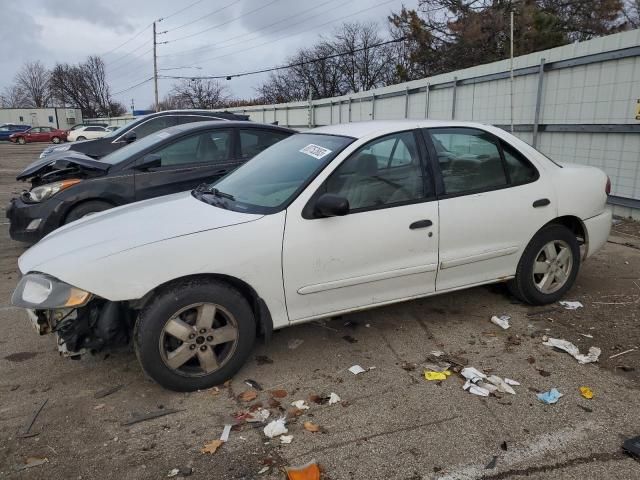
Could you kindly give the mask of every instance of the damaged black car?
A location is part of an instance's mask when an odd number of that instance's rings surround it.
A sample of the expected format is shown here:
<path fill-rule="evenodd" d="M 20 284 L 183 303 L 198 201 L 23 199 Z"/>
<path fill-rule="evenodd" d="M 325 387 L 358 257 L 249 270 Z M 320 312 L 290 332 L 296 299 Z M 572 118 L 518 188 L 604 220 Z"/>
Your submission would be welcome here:
<path fill-rule="evenodd" d="M 20 181 L 30 181 L 31 187 L 9 202 L 6 212 L 10 225 L 10 235 L 12 239 L 33 244 L 55 229 L 86 216 L 132 202 L 192 189 L 204 182 L 210 183 L 223 176 L 271 145 L 293 134 L 294 130 L 276 126 L 240 121 L 209 121 L 174 126 L 149 135 L 98 160 L 78 152 L 70 151 L 53 154 L 29 166 L 15 178 Z"/>

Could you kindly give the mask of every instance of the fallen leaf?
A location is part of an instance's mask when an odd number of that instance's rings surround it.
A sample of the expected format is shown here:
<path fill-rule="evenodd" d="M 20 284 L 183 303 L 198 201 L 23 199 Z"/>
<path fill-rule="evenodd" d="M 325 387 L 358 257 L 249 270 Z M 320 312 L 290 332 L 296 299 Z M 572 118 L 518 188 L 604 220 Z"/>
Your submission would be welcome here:
<path fill-rule="evenodd" d="M 217 450 L 224 442 L 220 439 L 216 439 L 211 441 L 207 443 L 206 442 L 204 446 L 201 450 L 201 453 L 205 454 L 209 453 L 210 454 L 214 454 Z"/>
<path fill-rule="evenodd" d="M 283 390 L 274 390 L 270 392 L 271 396 L 275 398 L 283 398 L 287 396 L 288 395 L 287 391 Z"/>
<path fill-rule="evenodd" d="M 310 432 L 316 432 L 320 431 L 320 426 L 317 425 L 311 422 L 307 421 L 308 422 L 304 422 L 304 429 Z"/>
<path fill-rule="evenodd" d="M 289 418 L 301 416 L 304 412 L 302 412 L 304 411 L 299 409 L 294 407 L 295 408 L 291 408 L 287 411 L 287 415 Z"/>
<path fill-rule="evenodd" d="M 582 396 L 587 399 L 592 399 L 594 394 L 590 387 L 583 386 L 579 388 L 580 391 Z"/>
<path fill-rule="evenodd" d="M 272 408 L 277 408 L 281 407 L 281 402 L 277 400 L 274 398 L 270 398 L 269 401 L 269 406 Z"/>
<path fill-rule="evenodd" d="M 257 391 L 252 389 L 250 389 L 239 394 L 238 399 L 242 401 L 247 402 L 254 400 L 257 396 Z"/>

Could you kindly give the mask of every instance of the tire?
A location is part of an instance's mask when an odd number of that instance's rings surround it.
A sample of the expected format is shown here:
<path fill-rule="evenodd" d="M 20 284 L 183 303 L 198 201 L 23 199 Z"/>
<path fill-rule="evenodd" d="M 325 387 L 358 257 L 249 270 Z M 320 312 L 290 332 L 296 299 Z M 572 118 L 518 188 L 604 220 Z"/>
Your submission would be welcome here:
<path fill-rule="evenodd" d="M 223 282 L 196 279 L 174 283 L 161 289 L 140 313 L 134 331 L 134 347 L 141 366 L 146 375 L 165 388 L 176 391 L 190 391 L 209 388 L 223 383 L 230 378 L 241 368 L 252 351 L 256 334 L 256 322 L 252 309 L 243 295 Z M 212 325 L 212 329 L 196 329 L 196 321 L 202 311 L 201 319 L 212 319 L 213 323 L 203 320 L 201 326 Z M 178 320 L 178 332 L 182 340 L 168 332 Z M 201 356 L 205 355 L 216 360 L 208 369 Z M 236 328 L 234 339 L 228 332 L 232 330 L 229 325 Z M 226 328 L 226 339 L 217 334 Z M 208 308 L 208 315 L 203 312 Z"/>
<path fill-rule="evenodd" d="M 534 305 L 542 305 L 557 302 L 572 287 L 579 270 L 580 262 L 580 248 L 574 233 L 564 226 L 553 224 L 542 228 L 529 243 L 523 253 L 518 265 L 515 278 L 508 283 L 511 293 L 524 302 Z"/>
<path fill-rule="evenodd" d="M 18 137 L 17 142 L 18 144 L 22 145 L 26 144 L 26 139 L 23 137 Z"/>
<path fill-rule="evenodd" d="M 59 139 L 61 138 L 57 137 L 58 136 L 52 138 L 52 143 L 57 144 L 59 144 L 61 140 Z"/>
<path fill-rule="evenodd" d="M 80 136 L 76 138 L 76 141 L 79 141 L 86 140 L 86 137 L 82 136 Z"/>
<path fill-rule="evenodd" d="M 89 215 L 103 211 L 114 207 L 112 205 L 106 202 L 96 200 L 92 200 L 81 203 L 70 210 L 65 219 L 64 224 L 67 224 L 74 221 Z"/>

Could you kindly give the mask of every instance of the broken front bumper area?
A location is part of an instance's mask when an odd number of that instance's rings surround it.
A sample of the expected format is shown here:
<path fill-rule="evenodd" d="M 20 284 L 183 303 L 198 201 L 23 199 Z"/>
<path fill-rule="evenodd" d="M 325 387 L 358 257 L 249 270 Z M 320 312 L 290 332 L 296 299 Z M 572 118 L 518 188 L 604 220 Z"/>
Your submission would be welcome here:
<path fill-rule="evenodd" d="M 29 319 L 40 335 L 55 333 L 57 337 L 58 351 L 65 356 L 77 356 L 87 352 L 96 353 L 108 347 L 116 347 L 126 345 L 131 339 L 135 317 L 134 311 L 123 304 L 118 302 L 112 302 L 96 298 L 83 307 L 71 309 L 43 310 L 27 310 Z"/>

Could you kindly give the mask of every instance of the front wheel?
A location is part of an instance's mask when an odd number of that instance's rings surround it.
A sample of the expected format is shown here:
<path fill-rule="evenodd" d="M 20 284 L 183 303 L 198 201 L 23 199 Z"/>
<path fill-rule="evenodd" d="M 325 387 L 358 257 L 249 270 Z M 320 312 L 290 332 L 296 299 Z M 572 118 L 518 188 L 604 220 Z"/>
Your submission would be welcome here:
<path fill-rule="evenodd" d="M 53 136 L 52 141 L 55 144 L 59 144 L 61 140 L 60 139 L 59 137 L 54 137 Z"/>
<path fill-rule="evenodd" d="M 27 144 L 26 143 L 26 139 L 24 137 L 20 137 L 17 139 L 17 143 L 21 145 Z"/>
<path fill-rule="evenodd" d="M 523 301 L 535 305 L 540 305 L 553 303 L 561 299 L 568 290 L 572 287 L 578 272 L 580 264 L 580 248 L 574 233 L 564 226 L 560 225 L 549 225 L 538 232 L 530 242 L 523 253 L 517 268 L 516 277 L 509 284 L 510 289 L 514 295 Z"/>
<path fill-rule="evenodd" d="M 247 301 L 238 291 L 221 282 L 196 279 L 173 284 L 162 289 L 140 313 L 134 332 L 134 344 L 137 356 L 145 373 L 163 387 L 177 391 L 191 391 L 208 388 L 225 382 L 241 368 L 252 350 L 255 338 L 256 326 L 254 314 Z"/>
<path fill-rule="evenodd" d="M 86 137 L 82 136 L 80 136 L 75 140 L 80 141 L 86 140 Z"/>

